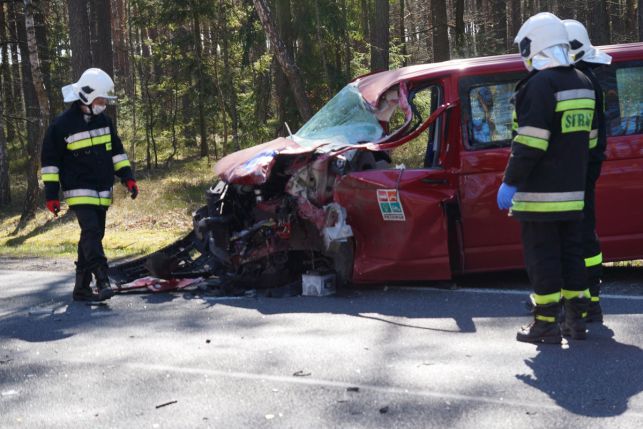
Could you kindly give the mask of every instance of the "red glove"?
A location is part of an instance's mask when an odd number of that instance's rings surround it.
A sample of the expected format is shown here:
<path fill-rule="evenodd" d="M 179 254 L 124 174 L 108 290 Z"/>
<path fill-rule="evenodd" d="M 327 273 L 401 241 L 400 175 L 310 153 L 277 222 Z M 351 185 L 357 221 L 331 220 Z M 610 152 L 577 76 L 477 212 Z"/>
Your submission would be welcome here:
<path fill-rule="evenodd" d="M 57 217 L 58 214 L 60 210 L 60 201 L 58 200 L 47 200 L 46 203 L 47 209 L 50 211 Z"/>
<path fill-rule="evenodd" d="M 135 180 L 131 179 L 128 179 L 126 183 L 127 188 L 131 195 L 131 198 L 134 199 L 136 198 L 139 192 L 137 184 Z"/>

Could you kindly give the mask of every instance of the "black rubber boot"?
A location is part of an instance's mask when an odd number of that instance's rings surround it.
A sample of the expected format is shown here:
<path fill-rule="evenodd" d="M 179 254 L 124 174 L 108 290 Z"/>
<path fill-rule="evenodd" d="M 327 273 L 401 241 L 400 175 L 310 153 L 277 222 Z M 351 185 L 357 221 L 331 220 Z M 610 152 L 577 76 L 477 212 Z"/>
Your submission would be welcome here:
<path fill-rule="evenodd" d="M 579 340 L 583 340 L 587 338 L 586 327 L 586 320 L 589 304 L 589 298 L 573 298 L 565 300 L 565 320 L 561 327 L 562 334 L 565 336 L 570 336 L 574 339 Z"/>
<path fill-rule="evenodd" d="M 528 325 L 521 327 L 517 334 L 516 339 L 522 342 L 539 343 L 560 344 L 562 339 L 560 329 L 557 321 L 560 311 L 560 303 L 552 303 L 545 305 L 534 305 L 534 321 Z"/>
<path fill-rule="evenodd" d="M 588 310 L 586 320 L 587 323 L 603 323 L 603 315 L 602 308 L 599 301 L 592 301 L 589 303 Z"/>
<path fill-rule="evenodd" d="M 106 300 L 110 298 L 114 295 L 114 291 L 111 287 L 109 279 L 107 272 L 107 267 L 102 265 L 98 265 L 93 271 L 96 281 L 96 286 L 98 290 L 98 296 L 100 301 Z"/>
<path fill-rule="evenodd" d="M 589 289 L 591 297 L 587 313 L 586 322 L 589 323 L 603 323 L 603 314 L 599 299 L 600 292 L 600 288 L 601 280 L 597 278 L 592 284 Z"/>
<path fill-rule="evenodd" d="M 76 272 L 75 283 L 72 295 L 74 301 L 94 301 L 98 299 L 98 294 L 94 293 L 94 292 L 90 286 L 92 278 L 91 270 L 84 268 L 80 268 L 78 262 L 75 262 L 76 268 Z"/>
<path fill-rule="evenodd" d="M 74 301 L 95 301 L 99 299 L 99 295 L 95 293 L 90 286 L 92 276 L 91 271 L 85 270 L 77 270 L 74 288 L 72 296 Z"/>

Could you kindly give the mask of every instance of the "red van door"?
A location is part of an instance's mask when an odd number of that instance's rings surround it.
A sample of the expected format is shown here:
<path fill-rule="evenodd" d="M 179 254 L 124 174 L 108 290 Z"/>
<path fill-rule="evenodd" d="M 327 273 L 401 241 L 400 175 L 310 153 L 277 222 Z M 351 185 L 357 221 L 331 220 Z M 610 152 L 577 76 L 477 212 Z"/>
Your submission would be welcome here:
<path fill-rule="evenodd" d="M 353 229 L 355 244 L 353 282 L 359 283 L 390 281 L 438 280 L 451 278 L 448 225 L 446 213 L 449 204 L 456 204 L 456 175 L 444 165 L 449 145 L 443 143 L 451 111 L 457 111 L 454 104 L 443 104 L 445 86 L 441 83 L 417 85 L 420 89 L 416 92 L 411 91 L 410 103 L 415 103 L 416 110 L 425 109 L 421 116 L 427 119 L 415 131 L 396 142 L 385 143 L 376 148 L 383 150 L 393 150 L 393 165 L 396 161 L 396 151 L 404 151 L 408 165 L 398 165 L 390 169 L 361 171 L 344 176 L 335 191 L 335 199 L 347 210 L 348 222 Z M 415 156 L 408 156 L 408 152 L 422 152 Z"/>
<path fill-rule="evenodd" d="M 455 179 L 451 173 L 442 169 L 392 169 L 388 170 L 374 170 L 351 174 L 343 178 L 336 192 L 336 198 L 341 205 L 347 208 L 348 222 L 353 228 L 355 243 L 355 257 L 352 281 L 356 283 L 390 281 L 434 280 L 451 278 L 445 205 L 455 200 Z"/>
<path fill-rule="evenodd" d="M 524 266 L 518 222 L 508 216 L 508 212 L 498 210 L 496 197 L 509 156 L 512 137 L 512 119 L 513 107 L 511 100 L 516 84 L 524 74 L 514 72 L 487 76 L 471 76 L 461 78 L 459 84 L 462 115 L 463 149 L 460 153 L 461 167 L 459 181 L 459 193 L 462 223 L 463 263 L 463 272 L 477 272 L 520 268 Z"/>

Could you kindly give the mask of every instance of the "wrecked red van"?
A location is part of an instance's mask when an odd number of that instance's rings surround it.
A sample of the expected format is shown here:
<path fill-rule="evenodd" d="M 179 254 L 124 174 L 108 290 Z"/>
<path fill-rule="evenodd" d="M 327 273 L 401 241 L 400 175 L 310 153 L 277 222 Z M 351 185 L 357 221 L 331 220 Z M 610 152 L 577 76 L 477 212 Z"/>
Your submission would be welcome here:
<path fill-rule="evenodd" d="M 308 270 L 336 272 L 338 282 L 355 284 L 449 279 L 460 274 L 521 268 L 523 263 L 518 223 L 496 207 L 496 194 L 510 151 L 513 109 L 511 101 L 516 83 L 527 74 L 519 55 L 505 55 L 412 66 L 359 77 L 345 87 L 295 134 L 233 153 L 214 165 L 219 182 L 207 191 L 208 205 L 195 213 L 192 239 L 211 271 L 225 270 L 240 284 L 269 287 L 294 280 Z M 613 57 L 613 65 L 600 67 L 596 72 L 603 85 L 608 138 L 607 155 L 597 187 L 597 225 L 605 261 L 643 259 L 643 43 L 601 47 Z"/>

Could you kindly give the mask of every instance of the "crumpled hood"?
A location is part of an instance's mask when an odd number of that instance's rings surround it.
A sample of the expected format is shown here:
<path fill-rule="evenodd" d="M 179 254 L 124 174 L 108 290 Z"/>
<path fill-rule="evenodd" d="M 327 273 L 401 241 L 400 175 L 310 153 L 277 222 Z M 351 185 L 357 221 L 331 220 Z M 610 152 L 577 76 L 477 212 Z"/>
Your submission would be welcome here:
<path fill-rule="evenodd" d="M 265 183 L 270 174 L 276 158 L 278 154 L 291 155 L 302 154 L 314 152 L 318 146 L 305 147 L 288 138 L 280 137 L 271 141 L 235 152 L 223 158 L 215 164 L 214 169 L 215 174 L 227 183 L 231 183 L 251 185 L 259 185 Z"/>

